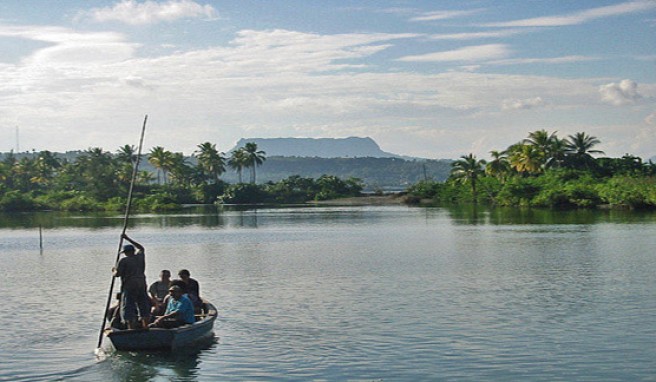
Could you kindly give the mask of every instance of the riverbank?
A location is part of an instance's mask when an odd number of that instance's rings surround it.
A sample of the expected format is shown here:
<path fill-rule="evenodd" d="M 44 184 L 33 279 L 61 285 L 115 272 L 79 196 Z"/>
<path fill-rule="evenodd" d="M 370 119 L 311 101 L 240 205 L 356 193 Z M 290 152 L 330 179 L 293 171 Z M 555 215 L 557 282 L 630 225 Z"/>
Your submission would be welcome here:
<path fill-rule="evenodd" d="M 373 195 L 354 197 L 333 199 L 320 201 L 310 201 L 306 204 L 318 205 L 339 206 L 370 206 L 393 205 L 398 205 L 407 204 L 407 195 L 404 193 L 393 193 L 395 194 L 379 195 Z"/>

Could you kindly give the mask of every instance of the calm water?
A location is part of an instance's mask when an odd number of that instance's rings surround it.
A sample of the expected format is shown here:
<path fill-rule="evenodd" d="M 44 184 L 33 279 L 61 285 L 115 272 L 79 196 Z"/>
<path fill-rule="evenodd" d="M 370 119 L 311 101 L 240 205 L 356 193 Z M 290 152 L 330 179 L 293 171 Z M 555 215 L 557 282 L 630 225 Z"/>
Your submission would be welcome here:
<path fill-rule="evenodd" d="M 483 211 L 387 207 L 307 208 L 244 210 L 190 210 L 182 214 L 135 216 L 128 232 L 147 247 L 147 276 L 154 282 L 160 269 L 188 268 L 201 285 L 201 294 L 219 306 L 215 342 L 177 354 L 112 353 L 101 361 L 93 356 L 122 223 L 122 216 L 45 214 L 0 215 L 0 268 L 2 272 L 0 322 L 0 380 L 65 381 L 311 381 L 656 381 L 656 215 L 590 211 L 577 212 Z M 43 226 L 43 251 L 39 250 L 39 225 Z"/>

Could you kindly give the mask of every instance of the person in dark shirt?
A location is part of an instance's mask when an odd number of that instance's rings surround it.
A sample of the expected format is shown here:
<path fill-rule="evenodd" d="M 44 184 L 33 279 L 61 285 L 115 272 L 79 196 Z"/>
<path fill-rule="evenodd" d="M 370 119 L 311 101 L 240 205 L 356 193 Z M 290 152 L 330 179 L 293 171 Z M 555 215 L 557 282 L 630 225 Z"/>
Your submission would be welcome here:
<path fill-rule="evenodd" d="M 194 305 L 195 310 L 200 310 L 202 306 L 202 300 L 200 296 L 199 289 L 199 283 L 194 279 L 190 277 L 190 273 L 187 269 L 183 269 L 178 272 L 178 275 L 185 284 L 184 290 Z"/>
<path fill-rule="evenodd" d="M 131 243 L 124 245 L 122 253 L 126 254 L 113 269 L 114 277 L 121 277 L 121 299 L 120 310 L 122 322 L 126 324 L 128 329 L 136 329 L 140 319 L 142 327 L 147 327 L 150 320 L 150 303 L 146 288 L 147 288 L 145 274 L 145 251 L 143 246 L 130 238 L 125 233 L 121 237 Z"/>

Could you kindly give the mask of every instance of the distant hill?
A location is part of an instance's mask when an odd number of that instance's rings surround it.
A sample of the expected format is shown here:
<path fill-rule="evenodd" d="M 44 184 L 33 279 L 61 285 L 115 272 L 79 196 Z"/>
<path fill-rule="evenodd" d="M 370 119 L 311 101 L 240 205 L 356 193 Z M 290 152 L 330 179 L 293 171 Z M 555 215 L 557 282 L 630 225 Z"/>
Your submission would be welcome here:
<path fill-rule="evenodd" d="M 242 139 L 237 142 L 236 146 L 227 153 L 228 154 L 236 149 L 243 147 L 247 143 L 252 142 L 257 144 L 259 150 L 265 151 L 268 157 L 278 156 L 285 157 L 307 157 L 330 158 L 360 158 L 364 157 L 379 158 L 401 158 L 398 155 L 382 151 L 376 142 L 372 139 L 368 137 L 363 138 L 359 137 L 351 137 L 347 138 L 254 138 Z"/>
<path fill-rule="evenodd" d="M 264 183 L 270 181 L 275 182 L 293 175 L 312 178 L 317 178 L 324 174 L 336 176 L 343 179 L 351 177 L 361 178 L 365 185 L 365 190 L 402 190 L 413 184 L 425 179 L 444 181 L 450 174 L 452 160 L 408 160 L 397 158 L 329 158 L 289 157 L 273 156 L 267 158 L 265 162 L 257 168 L 257 183 Z M 226 173 L 222 174 L 221 178 L 230 183 L 234 183 L 238 181 L 236 173 L 229 169 Z M 246 169 L 243 179 L 247 182 L 250 173 Z"/>
<path fill-rule="evenodd" d="M 294 175 L 311 178 L 317 178 L 323 175 L 332 175 L 345 179 L 352 177 L 360 178 L 364 183 L 366 190 L 401 190 L 423 179 L 429 179 L 442 181 L 449 177 L 452 160 L 432 160 L 403 157 L 382 151 L 374 139 L 351 137 L 340 139 L 322 138 L 318 139 L 306 138 L 259 138 L 241 139 L 233 149 L 226 153 L 227 158 L 232 151 L 250 142 L 257 143 L 258 149 L 266 152 L 266 161 L 257 168 L 257 183 L 264 183 L 270 181 L 275 182 Z M 220 179 L 230 183 L 238 183 L 238 175 L 228 167 Z M 70 151 L 66 153 L 53 153 L 56 157 L 70 161 L 75 161 L 82 151 Z M 156 169 L 147 160 L 145 153 L 139 169 L 155 173 Z M 18 158 L 35 156 L 36 153 L 25 152 L 14 154 Z M 193 156 L 187 157 L 187 164 L 197 165 L 197 157 Z M 243 180 L 248 182 L 250 174 L 247 168 L 243 175 Z M 0 153 L 0 160 L 7 154 Z"/>

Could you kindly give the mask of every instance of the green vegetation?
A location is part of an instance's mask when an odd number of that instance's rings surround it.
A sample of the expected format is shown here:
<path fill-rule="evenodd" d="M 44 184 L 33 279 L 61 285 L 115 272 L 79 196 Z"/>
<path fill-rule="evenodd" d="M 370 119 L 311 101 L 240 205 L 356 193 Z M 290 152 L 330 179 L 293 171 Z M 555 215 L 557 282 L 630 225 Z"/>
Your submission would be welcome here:
<path fill-rule="evenodd" d="M 392 158 L 356 157 L 323 158 L 315 157 L 292 157 L 270 156 L 262 166 L 258 168 L 258 182 L 264 183 L 270 181 L 276 182 L 282 179 L 297 175 L 304 177 L 317 178 L 325 174 L 333 175 L 343 179 L 354 178 L 361 179 L 368 191 L 384 190 L 399 191 L 421 180 L 431 179 L 443 181 L 449 177 L 452 160 L 432 160 Z M 239 179 L 236 172 L 224 174 L 223 179 L 230 182 L 237 183 Z"/>
<path fill-rule="evenodd" d="M 604 153 L 593 148 L 600 143 L 599 139 L 581 132 L 560 140 L 555 133 L 540 130 L 530 133 L 526 139 L 509 147 L 503 151 L 491 151 L 491 161 L 479 160 L 472 154 L 463 156 L 452 165 L 451 175 L 445 182 L 423 181 L 408 188 L 409 200 L 416 202 L 427 200 L 440 204 L 484 203 L 503 206 L 521 206 L 559 208 L 582 208 L 605 207 L 639 209 L 656 209 L 656 165 L 650 161 L 645 164 L 640 158 L 626 154 L 620 158 L 595 158 L 591 155 Z"/>
<path fill-rule="evenodd" d="M 442 204 L 488 204 L 500 206 L 522 206 L 556 208 L 585 208 L 612 207 L 635 209 L 656 209 L 656 164 L 628 154 L 620 158 L 592 157 L 604 153 L 594 148 L 601 142 L 595 137 L 580 132 L 561 140 L 556 133 L 539 130 L 530 133 L 527 138 L 501 151 L 492 151 L 490 161 L 477 159 L 473 154 L 464 155 L 456 161 L 411 161 L 395 158 L 269 158 L 252 142 L 224 157 L 211 142 L 200 143 L 191 159 L 158 146 L 143 157 L 154 168 L 153 172 L 139 171 L 136 178 L 134 208 L 146 211 L 178 210 L 182 205 L 219 203 L 242 204 L 272 204 L 299 203 L 360 195 L 365 186 L 360 174 L 385 173 L 379 177 L 366 179 L 369 187 L 376 189 L 376 179 L 398 183 L 416 183 L 407 189 L 409 201 Z M 123 209 L 137 155 L 134 146 L 124 145 L 113 154 L 98 148 L 91 148 L 68 157 L 46 151 L 16 155 L 9 153 L 0 162 L 0 211 L 60 210 L 65 211 L 119 211 Z M 227 168 L 233 170 L 239 181 L 233 184 L 226 182 Z M 439 176 L 445 166 L 450 166 L 450 177 Z M 256 170 L 260 165 L 259 178 L 267 182 L 256 184 Z M 245 170 L 250 174 L 249 183 L 241 181 Z M 272 174 L 283 174 L 282 167 L 288 176 L 270 179 Z M 266 162 L 276 162 L 275 166 L 262 166 Z M 289 175 L 311 172 L 312 176 Z M 432 180 L 429 175 L 438 174 L 437 180 Z"/>
<path fill-rule="evenodd" d="M 350 178 L 345 181 L 337 177 L 329 175 L 323 175 L 317 179 L 305 178 L 298 176 L 292 176 L 275 183 L 271 182 L 261 185 L 251 183 L 247 184 L 241 183 L 229 186 L 223 195 L 219 198 L 221 202 L 231 204 L 253 204 L 262 203 L 279 204 L 302 203 L 311 200 L 323 200 L 354 196 L 359 196 L 363 188 L 361 181 L 355 178 Z"/>
<path fill-rule="evenodd" d="M 134 208 L 139 210 L 156 211 L 179 209 L 183 204 L 234 203 L 300 203 L 305 201 L 358 195 L 362 189 L 362 183 L 356 179 L 342 180 L 336 177 L 325 175 L 316 179 L 293 176 L 275 183 L 255 184 L 256 170 L 266 159 L 265 154 L 253 143 L 234 151 L 229 159 L 225 158 L 211 142 L 206 142 L 197 146 L 195 154 L 196 165 L 190 164 L 182 153 L 173 153 L 160 146 L 154 147 L 144 158 L 157 170 L 156 177 L 148 171 L 138 171 L 134 192 Z M 65 211 L 119 211 L 125 208 L 127 194 L 137 156 L 134 146 L 124 145 L 114 155 L 99 148 L 91 148 L 82 152 L 72 161 L 47 151 L 24 155 L 19 158 L 11 152 L 0 163 L 0 211 L 60 210 Z M 226 163 L 241 176 L 243 169 L 250 169 L 250 183 L 227 184 L 220 177 L 226 170 Z"/>

